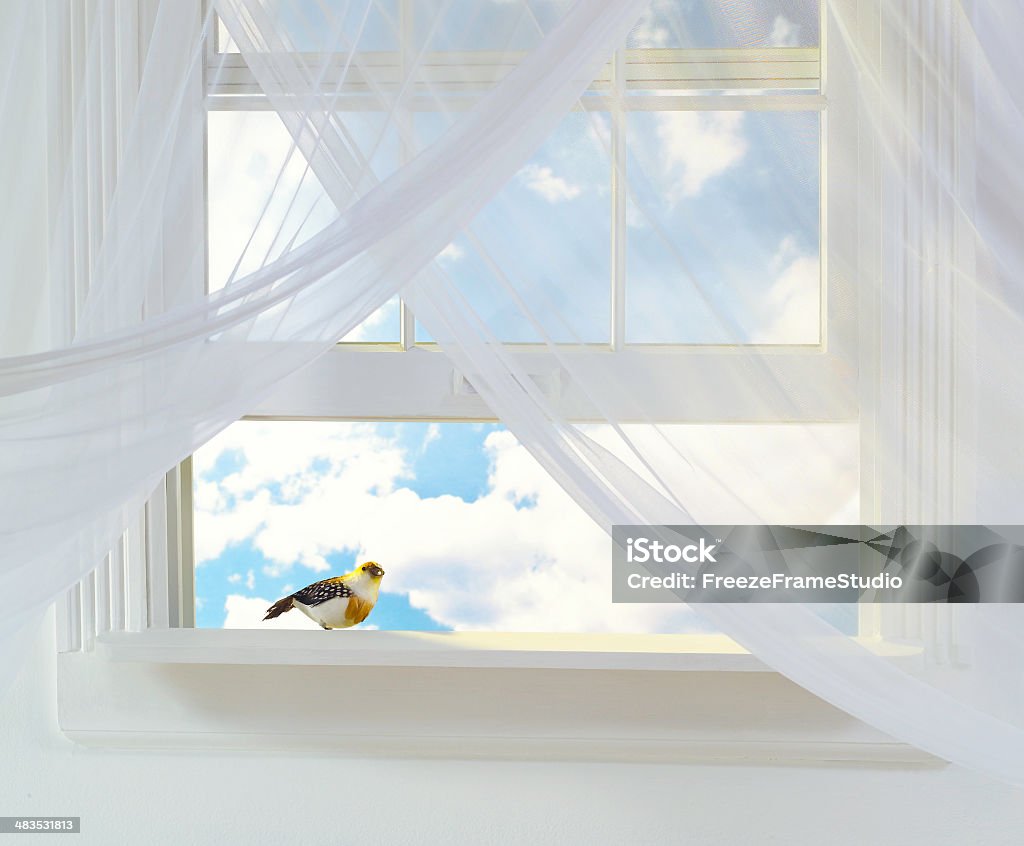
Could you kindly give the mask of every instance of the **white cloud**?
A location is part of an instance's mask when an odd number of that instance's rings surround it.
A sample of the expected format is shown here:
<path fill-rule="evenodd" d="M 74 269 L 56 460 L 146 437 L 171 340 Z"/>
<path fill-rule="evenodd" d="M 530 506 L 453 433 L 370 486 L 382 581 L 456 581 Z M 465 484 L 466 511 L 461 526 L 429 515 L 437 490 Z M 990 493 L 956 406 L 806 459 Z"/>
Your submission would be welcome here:
<path fill-rule="evenodd" d="M 250 490 L 267 479 L 270 467 L 279 466 L 282 452 L 293 454 L 304 478 L 294 485 L 301 492 L 295 502 L 281 503 L 253 493 L 260 513 L 245 513 L 249 523 L 248 539 L 282 573 L 299 563 L 310 567 L 338 549 L 357 550 L 358 557 L 381 561 L 387 571 L 385 590 L 408 594 L 412 604 L 443 624 L 458 628 L 506 630 L 679 630 L 689 624 L 690 616 L 683 608 L 611 605 L 608 596 L 608 540 L 507 432 L 489 435 L 485 446 L 493 462 L 487 493 L 472 503 L 454 496 L 424 497 L 398 485 L 405 466 L 387 455 L 393 445 L 364 426 L 334 425 L 334 437 L 314 432 L 304 437 L 280 424 L 242 423 L 231 429 L 249 429 L 247 433 L 226 434 L 224 446 L 243 447 L 251 463 L 222 482 L 234 491 Z M 215 513 L 197 514 L 197 534 L 238 535 L 236 512 L 242 507 L 237 494 L 234 503 Z M 235 597 L 229 606 L 230 626 L 257 623 L 269 602 L 256 609 Z M 314 453 L 310 441 L 328 445 L 339 455 L 322 466 L 297 455 L 297 444 L 306 444 L 306 455 Z M 370 443 L 380 460 L 373 472 L 347 465 L 366 461 Z M 216 457 L 206 456 L 200 466 L 212 467 Z M 532 501 L 532 507 L 516 508 L 516 502 Z"/>
<path fill-rule="evenodd" d="M 378 560 L 386 567 L 385 591 L 407 594 L 412 605 L 453 628 L 518 631 L 684 631 L 696 624 L 688 609 L 670 606 L 612 605 L 609 600 L 609 551 L 607 538 L 509 433 L 500 431 L 487 437 L 486 450 L 492 462 L 486 493 L 471 503 L 454 496 L 422 497 L 399 485 L 401 464 L 384 457 L 375 473 L 350 473 L 341 461 L 305 471 L 299 500 L 287 504 L 260 500 L 263 511 L 252 523 L 251 540 L 282 572 L 342 549 L 356 550 L 357 557 Z M 705 522 L 741 522 L 756 515 L 773 522 L 824 522 L 848 505 L 851 490 L 856 490 L 856 440 L 839 427 L 697 426 L 627 428 L 686 503 L 698 503 L 694 516 Z M 308 435 L 356 461 L 363 460 L 362 448 L 369 442 L 389 443 L 360 426 L 334 426 L 336 436 Z M 293 431 L 276 432 L 267 424 L 247 424 L 254 431 L 244 436 L 252 453 L 292 448 L 278 442 L 306 441 Z M 259 625 L 269 601 L 232 597 L 228 606 L 230 626 Z M 607 427 L 589 427 L 588 433 L 629 462 L 628 450 Z M 801 485 L 791 484 L 795 457 L 799 456 Z M 205 515 L 208 529 L 229 514 Z M 675 450 L 687 456 L 693 466 L 681 461 Z"/>
<path fill-rule="evenodd" d="M 337 219 L 337 211 L 320 184 L 308 169 L 306 160 L 297 150 L 292 152 L 292 138 L 274 112 L 211 112 L 209 138 L 209 271 L 211 290 L 221 289 L 233 272 L 240 277 L 261 267 L 267 257 L 276 258 L 289 244 L 298 245 Z M 390 325 L 393 329 L 383 334 L 389 339 L 398 337 L 398 303 L 396 299 L 384 304 L 343 339 L 347 341 L 361 341 L 381 337 L 380 328 Z M 272 325 L 274 314 L 269 313 L 267 322 Z"/>
<path fill-rule="evenodd" d="M 399 336 L 399 313 L 400 307 L 397 299 L 391 299 L 369 315 L 366 319 L 341 339 L 346 342 L 354 342 L 367 341 L 372 339 L 397 340 Z M 382 333 L 376 330 L 388 326 L 392 328 Z"/>
<path fill-rule="evenodd" d="M 485 445 L 493 461 L 487 494 L 471 504 L 452 496 L 421 499 L 410 491 L 397 490 L 363 518 L 362 533 L 367 556 L 387 562 L 389 586 L 409 595 L 412 604 L 447 626 L 504 630 L 646 630 L 682 626 L 688 615 L 679 609 L 610 605 L 608 598 L 608 540 L 508 432 L 490 434 Z M 535 504 L 527 509 L 515 505 L 525 499 Z"/>
<path fill-rule="evenodd" d="M 296 152 L 289 157 L 292 140 L 277 115 L 272 112 L 216 112 L 210 114 L 209 148 L 210 182 L 208 203 L 210 224 L 209 261 L 211 287 L 215 289 L 223 286 L 243 251 L 247 251 L 238 274 L 243 275 L 260 266 L 268 252 L 273 256 L 283 248 L 302 226 L 296 243 L 300 243 L 336 218 L 337 214 L 317 181 L 307 174 L 305 159 Z"/>
<path fill-rule="evenodd" d="M 207 511 L 212 511 L 220 509 L 224 506 L 224 501 L 219 486 L 215 483 L 198 480 L 194 487 L 193 500 L 195 507 Z"/>
<path fill-rule="evenodd" d="M 633 202 L 628 202 L 626 208 L 626 219 L 627 227 L 631 229 L 645 229 L 649 227 L 651 223 L 646 212 L 640 208 Z"/>
<path fill-rule="evenodd" d="M 707 182 L 740 162 L 746 153 L 748 144 L 742 132 L 743 112 L 720 112 L 676 111 L 656 114 L 656 131 L 658 143 L 659 170 L 667 185 L 666 194 L 670 202 L 699 194 Z"/>
<path fill-rule="evenodd" d="M 465 250 L 459 244 L 452 242 L 447 245 L 437 256 L 438 260 L 456 262 L 465 256 Z"/>
<path fill-rule="evenodd" d="M 255 492 L 251 499 L 246 499 L 229 508 L 226 498 L 221 501 L 221 507 L 203 507 L 198 501 L 195 506 L 195 545 L 196 565 L 200 566 L 206 561 L 217 558 L 227 546 L 241 542 L 251 535 L 255 527 L 260 526 L 270 500 L 269 494 L 265 490 Z M 215 521 L 210 519 L 212 515 L 218 515 Z"/>
<path fill-rule="evenodd" d="M 532 163 L 524 166 L 517 174 L 520 181 L 525 187 L 541 196 L 550 203 L 555 203 L 573 199 L 579 196 L 582 192 L 581 187 L 571 183 L 561 177 L 557 176 L 550 167 L 537 165 Z"/>
<path fill-rule="evenodd" d="M 679 10 L 675 5 L 678 0 L 650 0 L 641 16 L 629 34 L 627 43 L 632 47 L 645 48 L 662 48 L 669 45 L 670 31 L 667 25 L 668 21 L 679 14 Z"/>
<path fill-rule="evenodd" d="M 800 251 L 796 239 L 792 236 L 787 236 L 780 242 L 776 251 L 771 260 L 770 266 L 773 271 L 777 273 L 785 267 L 794 259 L 800 256 Z"/>
<path fill-rule="evenodd" d="M 318 572 L 330 569 L 320 546 L 311 542 L 298 549 L 278 547 L 278 534 L 266 528 L 268 515 L 285 514 L 303 510 L 301 504 L 329 477 L 351 490 L 385 492 L 408 473 L 403 452 L 395 444 L 378 434 L 373 424 L 357 424 L 346 427 L 309 423 L 281 422 L 239 424 L 229 427 L 194 455 L 197 485 L 215 485 L 219 492 L 196 502 L 195 529 L 197 566 L 218 557 L 227 546 L 248 540 L 274 563 L 278 572 L 298 562 Z M 219 458 L 226 453 L 243 456 L 241 468 L 216 481 L 211 478 Z M 267 485 L 279 484 L 284 503 L 273 503 Z"/>
<path fill-rule="evenodd" d="M 657 24 L 649 16 L 645 16 L 639 21 L 630 33 L 629 42 L 633 45 L 644 48 L 662 48 L 668 45 L 670 32 L 667 28 Z"/>
<path fill-rule="evenodd" d="M 585 126 L 585 137 L 592 150 L 597 156 L 606 158 L 611 155 L 612 133 L 611 121 L 607 115 L 599 112 L 587 112 L 588 119 Z"/>
<path fill-rule="evenodd" d="M 772 30 L 767 40 L 767 46 L 784 47 L 794 47 L 799 46 L 800 40 L 800 32 L 801 26 L 789 20 L 784 15 L 778 15 L 774 20 Z"/>
<path fill-rule="evenodd" d="M 440 425 L 437 423 L 431 423 L 428 427 L 423 439 L 421 446 L 421 453 L 426 451 L 429 446 L 441 438 L 441 434 Z"/>
<path fill-rule="evenodd" d="M 781 243 L 771 263 L 772 269 L 777 273 L 776 278 L 761 307 L 763 316 L 761 328 L 752 333 L 752 342 L 758 343 L 815 344 L 820 341 L 821 275 L 820 259 L 817 255 L 800 253 L 793 238 L 786 238 Z"/>

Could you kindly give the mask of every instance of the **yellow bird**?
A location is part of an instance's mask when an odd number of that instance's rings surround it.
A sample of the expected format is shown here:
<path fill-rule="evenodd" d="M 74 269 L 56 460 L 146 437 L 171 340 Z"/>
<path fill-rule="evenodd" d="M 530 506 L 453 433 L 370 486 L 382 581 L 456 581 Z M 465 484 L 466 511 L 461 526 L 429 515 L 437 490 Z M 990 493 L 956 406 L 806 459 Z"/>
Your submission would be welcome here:
<path fill-rule="evenodd" d="M 273 619 L 296 607 L 325 629 L 347 628 L 363 622 L 371 612 L 377 600 L 380 586 L 384 571 L 377 563 L 367 562 L 346 574 L 317 582 L 275 602 L 268 610 L 263 620 Z"/>

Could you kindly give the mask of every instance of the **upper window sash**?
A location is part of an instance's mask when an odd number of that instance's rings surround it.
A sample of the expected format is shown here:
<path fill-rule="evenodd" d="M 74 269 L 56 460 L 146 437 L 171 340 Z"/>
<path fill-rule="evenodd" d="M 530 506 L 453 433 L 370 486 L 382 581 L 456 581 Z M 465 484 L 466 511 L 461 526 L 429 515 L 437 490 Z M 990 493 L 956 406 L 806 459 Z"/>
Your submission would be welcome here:
<path fill-rule="evenodd" d="M 825 220 L 827 124 L 823 113 L 820 212 L 821 328 L 819 344 L 742 345 L 744 352 L 762 353 L 771 382 L 779 387 L 773 397 L 770 386 L 760 385 L 747 402 L 742 397 L 717 395 L 710 386 L 737 383 L 748 364 L 733 345 L 627 344 L 625 340 L 625 252 L 613 248 L 625 233 L 625 194 L 613 184 L 624 163 L 612 168 L 613 219 L 612 320 L 609 344 L 559 347 L 508 345 L 523 367 L 567 419 L 586 420 L 594 418 L 568 372 L 604 370 L 631 387 L 631 396 L 617 412 L 622 419 L 651 419 L 681 422 L 850 420 L 857 416 L 852 317 L 833 305 L 848 300 L 845 280 L 829 277 Z M 621 49 L 579 100 L 578 108 L 609 111 L 615 126 L 623 127 L 622 112 L 682 110 L 825 110 L 821 47 L 734 49 Z M 418 344 L 413 336 L 413 316 L 403 303 L 399 344 L 345 344 L 286 382 L 249 414 L 262 417 L 399 418 L 463 419 L 493 416 L 472 387 L 472 374 L 460 374 L 432 344 Z M 330 92 L 338 111 L 372 109 L 380 99 L 366 94 L 400 86 L 406 67 L 400 50 L 298 55 L 313 69 L 328 63 L 321 90 Z M 449 91 L 443 108 L 467 108 L 515 65 L 522 55 L 495 51 L 426 53 L 418 58 L 418 87 L 433 94 Z M 220 53 L 212 38 L 207 53 L 206 108 L 213 110 L 264 110 L 274 108 L 241 53 Z M 437 109 L 437 97 L 417 96 L 416 86 L 403 101 L 403 109 Z M 612 156 L 625 156 L 624 140 L 612 137 Z M 417 356 L 380 354 L 417 348 Z M 365 386 L 358 390 L 336 391 L 338 384 Z M 311 90 L 283 92 L 304 100 Z M 796 403 L 785 392 L 801 393 Z M 568 369 L 563 355 L 572 355 Z"/>
<path fill-rule="evenodd" d="M 795 48 L 707 49 L 627 49 L 620 51 L 621 84 L 616 75 L 616 61 L 609 62 L 587 90 L 582 108 L 608 109 L 612 103 L 608 96 L 621 86 L 624 91 L 704 91 L 741 90 L 802 92 L 785 96 L 790 108 L 811 108 L 822 105 L 819 98 L 807 94 L 821 89 L 820 50 L 816 47 Z M 427 52 L 419 58 L 407 108 L 434 109 L 437 93 L 479 93 L 495 85 L 526 56 L 519 52 Z M 357 110 L 376 107 L 361 96 L 370 91 L 388 92 L 402 86 L 407 73 L 400 51 L 361 51 L 354 54 L 297 54 L 302 65 L 324 73 L 318 90 L 336 96 L 338 110 Z M 244 109 L 269 108 L 264 90 L 241 53 L 210 53 L 207 58 L 207 94 L 211 108 Z M 627 108 L 662 108 L 672 97 L 631 95 Z M 299 95 L 317 93 L 311 88 L 283 87 L 270 93 Z M 431 97 L 417 100 L 416 93 L 429 92 Z M 786 107 L 783 102 L 764 103 L 769 107 Z"/>

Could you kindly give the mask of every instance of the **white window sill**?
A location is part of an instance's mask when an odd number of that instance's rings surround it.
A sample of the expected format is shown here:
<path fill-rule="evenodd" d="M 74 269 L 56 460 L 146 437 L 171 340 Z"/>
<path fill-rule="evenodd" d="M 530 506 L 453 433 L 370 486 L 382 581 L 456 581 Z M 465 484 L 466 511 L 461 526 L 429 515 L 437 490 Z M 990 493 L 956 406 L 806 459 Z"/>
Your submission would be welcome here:
<path fill-rule="evenodd" d="M 82 745 L 121 748 L 225 749 L 354 755 L 552 760 L 691 761 L 937 766 L 942 762 L 879 733 L 794 685 L 724 638 L 700 636 L 523 635 L 519 634 L 280 631 L 155 630 L 100 635 L 94 651 L 59 655 L 58 714 L 63 732 Z"/>
<path fill-rule="evenodd" d="M 109 632 L 97 638 L 96 651 L 100 657 L 117 662 L 320 665 L 380 667 L 490 668 L 640 671 L 646 670 L 763 672 L 770 669 L 730 639 L 720 635 L 635 635 L 461 632 L 430 632 L 281 630 L 165 629 L 140 632 Z"/>

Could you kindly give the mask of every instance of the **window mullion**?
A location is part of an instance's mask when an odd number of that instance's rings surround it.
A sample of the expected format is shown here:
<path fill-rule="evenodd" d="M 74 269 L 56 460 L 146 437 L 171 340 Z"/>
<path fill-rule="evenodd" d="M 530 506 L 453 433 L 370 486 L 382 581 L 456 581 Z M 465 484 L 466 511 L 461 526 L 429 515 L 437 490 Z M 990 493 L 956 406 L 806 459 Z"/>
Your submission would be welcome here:
<path fill-rule="evenodd" d="M 411 0 L 399 0 L 399 50 L 400 80 L 405 80 L 410 68 L 410 58 L 414 56 L 413 50 L 414 30 L 414 12 Z M 401 165 L 406 165 L 414 156 L 412 140 L 413 127 L 412 123 L 413 117 L 412 111 L 403 103 L 399 101 L 395 118 L 399 125 Z M 400 303 L 400 342 L 402 350 L 408 350 L 415 345 L 415 315 L 402 297 Z"/>
<path fill-rule="evenodd" d="M 611 176 L 611 201 L 612 205 L 611 240 L 611 311 L 610 344 L 613 350 L 621 349 L 625 343 L 626 220 L 627 185 L 624 95 L 625 91 L 625 51 L 621 49 L 615 52 L 612 65 L 613 98 L 610 110 L 612 171 Z"/>

